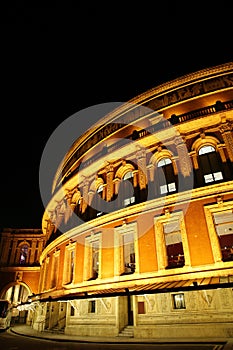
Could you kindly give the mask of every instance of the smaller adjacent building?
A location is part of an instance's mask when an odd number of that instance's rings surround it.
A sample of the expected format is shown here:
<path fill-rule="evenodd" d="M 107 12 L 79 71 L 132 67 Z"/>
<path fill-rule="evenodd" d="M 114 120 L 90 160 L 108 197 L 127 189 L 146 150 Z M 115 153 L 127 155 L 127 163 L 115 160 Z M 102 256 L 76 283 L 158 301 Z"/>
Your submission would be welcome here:
<path fill-rule="evenodd" d="M 28 296 L 38 293 L 38 288 L 40 272 L 40 266 L 39 259 L 45 245 L 45 236 L 41 229 L 20 229 L 4 228 L 0 233 L 0 299 L 8 299 L 13 305 L 13 319 L 17 322 L 25 322 L 27 313 L 26 310 L 19 311 L 18 306 L 28 301 Z"/>

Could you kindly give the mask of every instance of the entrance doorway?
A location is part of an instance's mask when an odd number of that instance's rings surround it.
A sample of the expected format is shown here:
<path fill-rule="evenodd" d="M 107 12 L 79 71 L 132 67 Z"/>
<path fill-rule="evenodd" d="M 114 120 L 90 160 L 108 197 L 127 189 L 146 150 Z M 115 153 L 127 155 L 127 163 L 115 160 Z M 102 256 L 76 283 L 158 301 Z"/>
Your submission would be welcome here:
<path fill-rule="evenodd" d="M 133 296 L 129 295 L 127 295 L 127 302 L 128 318 L 128 325 L 133 325 Z"/>

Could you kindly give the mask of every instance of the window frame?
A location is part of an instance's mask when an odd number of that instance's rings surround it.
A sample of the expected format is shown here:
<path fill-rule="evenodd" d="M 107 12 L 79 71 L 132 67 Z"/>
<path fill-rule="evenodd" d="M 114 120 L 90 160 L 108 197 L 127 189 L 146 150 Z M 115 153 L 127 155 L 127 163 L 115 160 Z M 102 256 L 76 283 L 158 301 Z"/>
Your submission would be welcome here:
<path fill-rule="evenodd" d="M 228 263 L 232 263 L 232 260 L 228 262 L 223 260 L 223 257 L 220 244 L 218 234 L 215 225 L 213 216 L 215 213 L 219 213 L 233 210 L 233 201 L 229 201 L 223 202 L 220 198 L 218 202 L 219 203 L 204 206 L 204 210 L 209 236 L 210 241 L 212 250 L 213 258 L 215 263 L 219 263 L 224 265 Z"/>
<path fill-rule="evenodd" d="M 132 276 L 132 273 L 137 273 L 139 269 L 139 258 L 138 235 L 138 231 L 137 224 L 138 223 L 135 222 L 127 224 L 126 223 L 121 226 L 115 227 L 114 232 L 114 275 L 117 276 L 128 275 Z M 126 273 L 125 270 L 124 252 L 122 236 L 128 234 L 132 234 L 134 239 L 134 252 L 135 260 L 134 271 L 130 273 Z"/>
<path fill-rule="evenodd" d="M 52 289 L 57 287 L 58 281 L 59 272 L 60 258 L 60 250 L 58 250 L 54 252 L 52 256 L 52 263 L 50 277 L 51 275 L 50 282 L 50 288 Z"/>
<path fill-rule="evenodd" d="M 171 294 L 172 298 L 173 306 L 173 310 L 185 310 L 186 308 L 185 297 L 184 293 L 173 293 Z M 180 306 L 178 305 L 178 301 L 180 301 Z"/>
<path fill-rule="evenodd" d="M 63 273 L 63 285 L 66 285 L 74 283 L 75 274 L 76 254 L 76 242 L 68 242 L 70 243 L 66 245 L 65 250 L 64 262 Z M 73 258 L 72 259 L 72 254 L 74 254 Z M 72 265 L 73 263 L 73 267 Z"/>
<path fill-rule="evenodd" d="M 175 169 L 174 168 L 172 159 L 166 155 L 166 156 L 162 157 L 157 160 L 157 162 L 155 170 L 155 179 L 158 179 L 158 184 L 159 194 L 162 195 L 167 195 L 172 194 L 177 192 L 177 177 L 175 173 Z M 161 170 L 163 172 L 162 177 L 164 177 L 165 182 L 163 185 L 161 181 L 161 176 L 158 175 Z M 172 172 L 172 176 L 168 174 L 167 168 L 168 169 Z"/>
<path fill-rule="evenodd" d="M 90 280 L 94 280 L 98 278 L 101 278 L 102 268 L 102 232 L 97 232 L 92 234 L 85 237 L 84 258 L 84 280 L 88 281 Z M 98 242 L 99 249 L 98 250 L 98 272 L 97 276 L 94 275 L 93 264 L 93 243 Z"/>
<path fill-rule="evenodd" d="M 168 264 L 167 252 L 165 238 L 164 229 L 164 225 L 172 221 L 179 221 L 181 237 L 182 241 L 184 256 L 185 263 L 182 267 L 182 269 L 191 266 L 190 254 L 187 235 L 185 226 L 184 215 L 182 211 L 173 213 L 165 212 L 165 214 L 154 218 L 154 230 L 156 246 L 157 261 L 158 265 L 158 270 L 165 270 Z"/>
<path fill-rule="evenodd" d="M 224 181 L 224 175 L 222 167 L 222 163 L 221 158 L 217 150 L 217 145 L 206 143 L 207 144 L 203 144 L 198 148 L 197 152 L 199 168 L 203 179 L 204 185 L 208 185 L 218 183 Z M 210 148 L 210 150 L 205 152 L 206 151 L 202 152 L 206 148 Z M 215 161 L 214 161 L 209 158 L 212 158 L 215 157 Z M 209 168 L 209 172 L 208 173 L 206 169 L 204 168 Z M 218 165 L 216 168 L 216 164 Z"/>

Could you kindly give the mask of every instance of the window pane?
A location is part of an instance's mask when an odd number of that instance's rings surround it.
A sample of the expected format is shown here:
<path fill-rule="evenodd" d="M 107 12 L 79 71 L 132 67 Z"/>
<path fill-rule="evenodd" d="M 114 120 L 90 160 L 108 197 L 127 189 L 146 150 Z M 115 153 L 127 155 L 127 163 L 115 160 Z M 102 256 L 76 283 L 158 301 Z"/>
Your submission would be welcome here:
<path fill-rule="evenodd" d="M 99 241 L 96 241 L 92 242 L 92 262 L 93 278 L 97 278 L 98 277 L 99 269 Z"/>
<path fill-rule="evenodd" d="M 138 302 L 138 314 L 145 314 L 145 307 L 144 302 Z"/>
<path fill-rule="evenodd" d="M 209 183 L 214 181 L 213 176 L 212 174 L 206 174 L 208 175 L 204 175 L 205 183 Z"/>
<path fill-rule="evenodd" d="M 27 245 L 23 245 L 21 248 L 20 255 L 20 262 L 19 260 L 20 265 L 22 265 L 26 263 L 28 252 L 28 247 Z"/>
<path fill-rule="evenodd" d="M 103 185 L 100 185 L 97 190 L 98 194 L 99 193 L 103 192 Z"/>
<path fill-rule="evenodd" d="M 133 233 L 123 234 L 123 251 L 124 261 L 125 273 L 133 273 L 135 269 L 135 257 L 134 242 L 134 238 Z"/>
<path fill-rule="evenodd" d="M 88 312 L 91 313 L 95 313 L 96 307 L 96 301 L 95 300 L 91 300 L 90 302 L 89 300 L 89 305 Z"/>
<path fill-rule="evenodd" d="M 182 242 L 182 238 L 180 228 L 180 224 L 179 220 L 174 221 L 168 222 L 164 224 L 164 230 L 166 247 L 167 259 L 167 267 L 165 268 L 172 268 L 183 267 L 185 262 Z"/>
<path fill-rule="evenodd" d="M 174 308 L 177 309 L 185 309 L 185 305 L 184 294 L 180 294 L 182 293 L 173 295 Z"/>
<path fill-rule="evenodd" d="M 214 220 L 214 222 L 216 226 L 218 234 L 224 234 L 225 231 L 226 233 L 226 227 L 232 231 L 233 229 L 233 215 L 232 211 L 229 210 L 213 214 Z M 223 229 L 224 227 L 224 231 Z"/>
<path fill-rule="evenodd" d="M 162 185 L 161 187 L 160 185 L 160 190 L 161 194 L 167 193 L 168 192 L 167 187 L 167 185 Z"/>
<path fill-rule="evenodd" d="M 124 175 L 123 179 L 126 180 L 132 178 L 133 176 L 132 172 L 130 172 L 132 171 L 128 172 Z"/>
<path fill-rule="evenodd" d="M 175 232 L 180 230 L 180 224 L 178 220 L 176 221 L 172 221 L 164 224 L 164 232 L 167 233 Z"/>
<path fill-rule="evenodd" d="M 215 152 L 215 148 L 212 146 L 204 146 L 202 147 L 201 147 L 199 151 L 199 155 L 205 154 L 213 152 Z"/>
<path fill-rule="evenodd" d="M 130 199 L 128 198 L 126 199 L 124 199 L 124 204 L 125 206 L 130 204 Z"/>
<path fill-rule="evenodd" d="M 222 180 L 223 179 L 222 172 L 218 172 L 213 174 L 215 181 Z"/>
<path fill-rule="evenodd" d="M 164 158 L 162 159 L 157 163 L 157 167 L 166 166 L 164 165 L 171 164 L 172 163 L 170 159 L 168 158 Z"/>
<path fill-rule="evenodd" d="M 168 188 L 169 192 L 177 191 L 176 190 L 176 186 L 174 182 L 169 184 L 168 183 Z"/>
<path fill-rule="evenodd" d="M 232 211 L 229 210 L 218 213 L 214 213 L 213 216 L 216 231 L 218 235 L 220 247 L 221 248 L 222 258 L 223 261 L 232 261 L 233 259 L 233 215 Z"/>

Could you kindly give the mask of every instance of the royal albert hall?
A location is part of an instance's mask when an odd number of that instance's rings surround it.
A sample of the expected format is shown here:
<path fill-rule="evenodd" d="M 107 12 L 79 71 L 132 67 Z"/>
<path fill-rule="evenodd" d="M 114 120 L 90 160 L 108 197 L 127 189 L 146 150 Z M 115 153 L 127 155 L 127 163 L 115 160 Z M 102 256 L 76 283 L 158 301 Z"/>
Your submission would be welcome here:
<path fill-rule="evenodd" d="M 40 277 L 38 293 L 30 295 L 27 322 L 38 331 L 57 330 L 69 335 L 92 336 L 125 336 L 156 339 L 199 337 L 233 337 L 233 111 L 233 62 L 188 74 L 153 88 L 120 105 L 104 115 L 73 143 L 54 175 L 51 197 L 42 220 L 42 229 L 47 241 L 40 257 Z"/>

